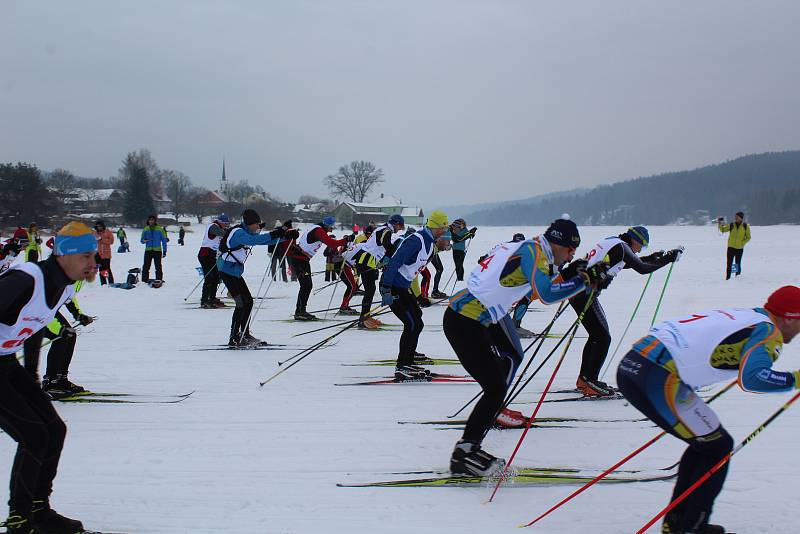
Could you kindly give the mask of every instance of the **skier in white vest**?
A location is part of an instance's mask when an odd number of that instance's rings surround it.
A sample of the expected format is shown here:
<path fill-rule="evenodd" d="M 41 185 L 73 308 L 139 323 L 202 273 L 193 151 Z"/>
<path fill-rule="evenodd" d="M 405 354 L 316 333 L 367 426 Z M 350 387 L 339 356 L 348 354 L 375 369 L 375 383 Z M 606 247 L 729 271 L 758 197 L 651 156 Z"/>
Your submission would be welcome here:
<path fill-rule="evenodd" d="M 732 451 L 734 442 L 713 411 L 695 392 L 698 388 L 735 379 L 744 391 L 764 393 L 783 392 L 800 388 L 800 371 L 785 372 L 773 370 L 772 365 L 779 357 L 784 343 L 789 344 L 800 331 L 800 287 L 784 286 L 770 295 L 762 308 L 728 308 L 696 313 L 657 323 L 645 337 L 637 341 L 618 366 L 617 383 L 620 390 L 630 403 L 664 430 L 689 444 L 681 460 L 671 501 L 676 498 Z M 664 518 L 662 533 L 724 534 L 726 530 L 721 526 L 708 523 L 715 499 L 722 489 L 728 468 L 728 461 Z"/>
<path fill-rule="evenodd" d="M 645 257 L 636 256 L 649 244 L 649 231 L 643 226 L 634 226 L 618 236 L 603 239 L 590 250 L 586 258 L 587 266 L 591 267 L 602 260 L 609 265 L 607 282 L 599 289 L 605 289 L 623 269 L 632 269 L 640 274 L 649 274 L 670 263 L 678 260 L 683 251 L 683 246 L 666 252 L 660 251 Z M 576 388 L 586 395 L 594 397 L 612 396 L 616 393 L 613 387 L 599 380 L 599 374 L 607 355 L 611 341 L 611 337 L 604 310 L 597 295 L 585 312 L 581 323 L 589 336 L 584 347 L 579 375 L 576 381 Z M 585 308 L 589 299 L 585 293 L 570 299 L 570 303 L 578 316 Z M 564 276 L 570 276 L 572 273 L 568 269 Z"/>
<path fill-rule="evenodd" d="M 469 417 L 461 439 L 456 445 L 451 457 L 450 469 L 453 474 L 484 476 L 503 468 L 505 461 L 482 450 L 481 443 L 500 413 L 506 393 L 523 358 L 523 351 L 510 313 L 517 302 L 525 298 L 537 299 L 546 304 L 560 302 L 585 291 L 588 286 L 596 287 L 604 275 L 605 264 L 600 263 L 588 270 L 583 270 L 570 279 L 561 279 L 557 267 L 571 259 L 580 243 L 580 235 L 574 221 L 560 219 L 552 223 L 545 233 L 531 240 L 501 243 L 493 248 L 469 274 L 467 288 L 452 296 L 443 320 L 444 333 L 463 366 L 480 385 L 483 393 Z M 522 418 L 517 411 L 514 416 Z"/>
<path fill-rule="evenodd" d="M 46 260 L 15 265 L 0 276 L 0 427 L 19 444 L 12 467 L 9 500 L 9 514 L 6 524 L 7 533 L 70 533 L 83 531 L 82 522 L 62 516 L 50 508 L 49 500 L 66 434 L 66 426 L 53 407 L 50 397 L 39 386 L 36 370 L 45 327 L 55 317 L 60 307 L 73 296 L 75 282 L 81 280 L 91 281 L 95 279 L 97 242 L 93 231 L 83 223 L 71 222 L 62 228 L 55 237 L 53 254 Z M 24 349 L 27 370 L 18 362 L 15 352 Z"/>

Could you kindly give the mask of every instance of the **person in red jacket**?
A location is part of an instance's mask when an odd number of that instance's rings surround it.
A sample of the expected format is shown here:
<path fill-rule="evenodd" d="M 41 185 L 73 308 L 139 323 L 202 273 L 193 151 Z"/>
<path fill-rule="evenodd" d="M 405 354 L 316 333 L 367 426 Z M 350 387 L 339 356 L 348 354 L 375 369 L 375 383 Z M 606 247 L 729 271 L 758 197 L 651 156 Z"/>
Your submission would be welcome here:
<path fill-rule="evenodd" d="M 321 223 L 312 226 L 297 239 L 288 249 L 287 258 L 294 274 L 298 279 L 300 286 L 296 304 L 294 320 L 309 321 L 317 320 L 317 317 L 307 312 L 307 303 L 313 287 L 310 262 L 312 257 L 322 248 L 326 245 L 330 247 L 342 247 L 354 239 L 354 235 L 349 235 L 342 239 L 333 239 L 328 234 L 333 228 L 336 221 L 333 216 L 325 216 Z"/>
<path fill-rule="evenodd" d="M 98 220 L 95 224 L 95 236 L 97 240 L 98 248 L 95 258 L 99 267 L 99 275 L 101 286 L 107 283 L 114 284 L 114 279 L 110 264 L 112 252 L 111 247 L 115 240 L 114 235 L 106 226 L 104 220 Z"/>

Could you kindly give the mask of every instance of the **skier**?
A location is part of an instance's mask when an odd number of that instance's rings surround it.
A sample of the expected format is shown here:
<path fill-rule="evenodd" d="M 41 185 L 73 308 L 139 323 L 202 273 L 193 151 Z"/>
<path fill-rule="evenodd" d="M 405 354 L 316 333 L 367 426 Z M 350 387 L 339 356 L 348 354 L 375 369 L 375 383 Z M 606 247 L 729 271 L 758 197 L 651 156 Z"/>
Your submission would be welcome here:
<path fill-rule="evenodd" d="M 313 287 L 310 262 L 314 255 L 325 245 L 333 247 L 339 247 L 344 246 L 356 237 L 351 234 L 342 239 L 336 240 L 329 237 L 327 233 L 331 232 L 336 221 L 334 216 L 325 216 L 319 224 L 314 225 L 304 232 L 289 248 L 287 255 L 293 272 L 300 284 L 294 317 L 295 320 L 308 321 L 316 320 L 317 317 L 307 312 L 307 303 Z"/>
<path fill-rule="evenodd" d="M 480 449 L 482 441 L 500 413 L 505 396 L 519 365 L 523 359 L 523 351 L 512 320 L 509 314 L 515 302 L 525 297 L 538 299 L 547 305 L 563 301 L 596 286 L 604 278 L 605 264 L 598 264 L 591 268 L 578 270 L 573 278 L 562 280 L 555 268 L 570 259 L 581 242 L 578 229 L 573 221 L 560 219 L 553 222 L 544 234 L 531 240 L 497 244 L 470 274 L 467 287 L 452 297 L 443 319 L 444 333 L 464 368 L 481 385 L 483 392 L 468 419 L 461 440 L 457 442 L 451 457 L 450 468 L 453 474 L 482 476 L 503 468 L 506 462 Z M 519 412 L 511 412 L 520 417 Z"/>
<path fill-rule="evenodd" d="M 467 230 L 464 218 L 458 218 L 450 225 L 450 229 L 452 237 L 452 248 L 456 274 L 456 281 L 464 281 L 464 262 L 466 255 L 466 241 L 475 237 L 477 226 Z"/>
<path fill-rule="evenodd" d="M 222 308 L 226 307 L 224 303 L 216 297 L 217 290 L 220 280 L 219 272 L 217 268 L 217 255 L 222 237 L 230 224 L 230 219 L 226 214 L 222 213 L 207 227 L 197 256 L 204 275 L 201 299 L 201 307 L 205 309 Z"/>
<path fill-rule="evenodd" d="M 0 407 L 0 427 L 19 444 L 12 468 L 9 498 L 9 516 L 6 522 L 7 532 L 16 534 L 43 533 L 74 533 L 83 531 L 82 522 L 62 516 L 50 508 L 49 499 L 66 433 L 66 426 L 55 410 L 50 399 L 39 386 L 34 376 L 23 368 L 14 355 L 23 346 L 26 363 L 38 359 L 44 328 L 55 316 L 58 310 L 73 294 L 75 282 L 81 280 L 91 281 L 95 278 L 97 241 L 91 229 L 79 222 L 71 222 L 62 228 L 56 235 L 54 254 L 42 262 L 15 265 L 0 277 Z"/>
<path fill-rule="evenodd" d="M 178 243 L 180 246 L 184 246 L 185 232 L 186 234 L 185 229 L 183 225 L 180 225 L 178 236 Z"/>
<path fill-rule="evenodd" d="M 403 331 L 400 338 L 397 363 L 395 370 L 395 381 L 412 380 L 425 380 L 428 375 L 424 369 L 414 365 L 415 354 L 424 357 L 416 351 L 419 338 L 423 328 L 422 312 L 410 287 L 412 282 L 434 254 L 435 241 L 442 237 L 447 230 L 448 222 L 446 213 L 436 210 L 429 215 L 424 228 L 406 237 L 394 252 L 381 278 L 379 289 L 383 306 L 390 306 L 392 311 L 403 323 Z"/>
<path fill-rule="evenodd" d="M 719 217 L 717 221 L 720 232 L 725 233 L 729 233 L 727 248 L 726 280 L 730 279 L 732 271 L 736 273 L 737 278 L 741 273 L 741 263 L 744 246 L 751 240 L 751 235 L 749 226 L 744 220 L 744 213 L 740 211 L 735 214 L 735 219 L 733 223 L 729 224 L 725 224 L 725 218 Z"/>
<path fill-rule="evenodd" d="M 98 251 L 96 255 L 96 260 L 99 267 L 99 276 L 101 285 L 108 283 L 114 284 L 114 279 L 110 264 L 111 260 L 111 247 L 114 242 L 114 236 L 112 232 L 106 228 L 105 222 L 102 219 L 95 222 L 95 228 L 96 238 L 98 242 Z"/>
<path fill-rule="evenodd" d="M 586 260 L 588 268 L 602 261 L 609 265 L 609 278 L 601 289 L 605 289 L 615 276 L 625 269 L 632 269 L 640 274 L 649 274 L 679 259 L 684 250 L 682 246 L 664 253 L 660 251 L 645 257 L 636 256 L 649 244 L 649 231 L 643 226 L 634 226 L 618 236 L 604 239 L 594 246 L 587 255 Z M 613 396 L 616 392 L 613 387 L 599 380 L 598 376 L 608 353 L 611 337 L 604 310 L 597 295 L 585 312 L 581 323 L 589 336 L 583 350 L 581 367 L 576 382 L 576 388 L 585 395 L 594 397 Z M 578 315 L 584 310 L 588 301 L 588 295 L 580 294 L 570 300 L 570 304 Z M 564 274 L 565 278 L 571 275 L 571 271 L 569 267 Z"/>
<path fill-rule="evenodd" d="M 37 223 L 33 222 L 29 226 L 27 233 L 26 259 L 27 262 L 38 262 L 42 254 L 41 246 L 42 241 L 39 235 L 38 227 Z"/>
<path fill-rule="evenodd" d="M 242 214 L 242 223 L 228 229 L 219 244 L 219 255 L 217 259 L 217 266 L 222 280 L 235 302 L 228 345 L 234 347 L 256 346 L 266 343 L 251 335 L 249 328 L 249 320 L 253 305 L 253 298 L 243 277 L 244 267 L 252 247 L 258 245 L 268 245 L 277 242 L 282 237 L 293 239 L 299 235 L 297 231 L 291 229 L 292 220 L 287 221 L 284 225 L 266 233 L 259 232 L 265 226 L 257 212 L 252 209 L 245 209 Z"/>
<path fill-rule="evenodd" d="M 69 367 L 74 353 L 77 335 L 75 330 L 60 310 L 43 331 L 44 336 L 51 341 L 48 351 L 46 371 L 42 383 L 42 389 L 53 399 L 76 394 L 85 391 L 84 388 L 71 382 L 68 378 Z M 83 313 L 77 301 L 76 296 L 85 281 L 79 279 L 74 285 L 74 295 L 64 304 L 76 322 L 83 326 L 91 324 L 95 319 Z M 38 360 L 32 361 L 26 358 L 25 367 L 33 376 L 38 376 Z"/>
<path fill-rule="evenodd" d="M 326 261 L 325 268 L 325 282 L 337 281 L 340 270 L 336 268 L 336 262 L 341 263 L 341 258 L 340 247 L 336 247 L 326 246 L 323 252 Z M 331 233 L 327 235 L 332 239 L 336 238 L 335 234 Z"/>
<path fill-rule="evenodd" d="M 5 242 L 0 249 L 0 273 L 2 273 L 9 269 L 19 254 L 22 248 L 16 238 L 12 237 Z"/>
<path fill-rule="evenodd" d="M 125 253 L 130 251 L 126 233 L 123 227 L 120 227 L 117 231 L 117 238 L 119 242 L 118 253 Z"/>
<path fill-rule="evenodd" d="M 155 263 L 155 280 L 163 282 L 162 257 L 166 257 L 168 239 L 166 231 L 162 226 L 157 224 L 157 219 L 155 215 L 150 215 L 147 219 L 147 224 L 143 229 L 141 235 L 140 242 L 145 245 L 144 261 L 142 271 L 142 280 L 145 284 L 150 282 L 150 269 L 151 263 Z"/>
<path fill-rule="evenodd" d="M 362 329 L 374 329 L 382 324 L 377 319 L 370 317 L 370 311 L 374 297 L 379 274 L 380 267 L 388 262 L 396 249 L 392 239 L 397 233 L 405 230 L 405 220 L 400 214 L 393 214 L 388 219 L 386 224 L 375 229 L 370 235 L 367 241 L 360 246 L 351 259 L 351 263 L 360 277 L 364 292 L 360 313 L 358 327 Z"/>
<path fill-rule="evenodd" d="M 738 385 L 745 391 L 764 393 L 782 392 L 800 388 L 800 371 L 784 372 L 773 370 L 772 365 L 780 356 L 783 343 L 789 343 L 800 331 L 800 287 L 784 286 L 771 294 L 762 308 L 728 308 L 698 313 L 658 323 L 627 353 L 618 366 L 617 385 L 630 403 L 660 427 L 689 445 L 681 458 L 672 500 L 676 498 L 732 451 L 734 440 L 720 422 L 716 414 L 695 392 L 699 388 L 738 377 Z M 721 534 L 727 531 L 721 526 L 708 523 L 715 499 L 722 489 L 728 468 L 728 461 L 681 503 L 665 516 L 662 533 L 681 534 L 686 533 Z"/>

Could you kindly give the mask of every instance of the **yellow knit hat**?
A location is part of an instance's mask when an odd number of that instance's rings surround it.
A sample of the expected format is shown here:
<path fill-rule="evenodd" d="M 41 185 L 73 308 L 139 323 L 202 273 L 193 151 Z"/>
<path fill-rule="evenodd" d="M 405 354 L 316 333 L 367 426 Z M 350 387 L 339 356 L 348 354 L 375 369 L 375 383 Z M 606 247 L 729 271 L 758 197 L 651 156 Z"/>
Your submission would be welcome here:
<path fill-rule="evenodd" d="M 426 223 L 426 227 L 431 229 L 435 229 L 446 228 L 448 225 L 448 217 L 443 211 L 435 210 L 429 215 Z"/>

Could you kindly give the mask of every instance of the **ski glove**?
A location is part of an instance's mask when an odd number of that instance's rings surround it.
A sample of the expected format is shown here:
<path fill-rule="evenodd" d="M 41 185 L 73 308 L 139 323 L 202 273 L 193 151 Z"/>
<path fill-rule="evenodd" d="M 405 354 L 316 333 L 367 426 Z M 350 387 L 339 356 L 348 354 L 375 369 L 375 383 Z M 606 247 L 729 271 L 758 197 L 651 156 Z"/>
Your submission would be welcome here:
<path fill-rule="evenodd" d="M 291 229 L 284 232 L 284 238 L 292 240 L 297 240 L 300 236 L 300 234 L 298 230 L 294 229 Z"/>
<path fill-rule="evenodd" d="M 680 246 L 676 248 L 669 251 L 664 254 L 663 259 L 664 263 L 673 263 L 679 261 L 684 251 L 684 247 Z"/>
<path fill-rule="evenodd" d="M 353 233 L 348 235 L 344 238 L 348 241 L 346 242 L 354 242 L 357 236 L 355 233 Z"/>
<path fill-rule="evenodd" d="M 284 237 L 286 233 L 286 229 L 283 227 L 278 227 L 276 228 L 270 232 L 270 236 L 274 238 L 280 238 Z"/>
<path fill-rule="evenodd" d="M 600 262 L 590 267 L 586 267 L 578 271 L 578 273 L 583 279 L 587 286 L 591 286 L 595 288 L 600 288 L 607 287 L 611 280 L 611 276 L 607 274 L 608 265 L 604 262 Z"/>
<path fill-rule="evenodd" d="M 560 269 L 560 272 L 564 281 L 569 280 L 573 278 L 578 275 L 580 271 L 585 270 L 588 262 L 584 259 L 577 259 Z"/>
<path fill-rule="evenodd" d="M 477 227 L 474 227 L 469 231 L 470 237 L 474 238 L 475 235 L 477 230 Z"/>
<path fill-rule="evenodd" d="M 293 220 L 291 219 L 289 219 L 282 224 L 283 227 L 287 229 L 291 229 L 292 228 Z"/>
<path fill-rule="evenodd" d="M 392 294 L 390 286 L 384 286 L 382 285 L 378 288 L 381 295 L 381 302 L 383 306 L 390 306 L 394 302 L 395 298 Z"/>
<path fill-rule="evenodd" d="M 84 314 L 79 314 L 77 318 L 77 320 L 82 326 L 86 326 L 92 323 L 94 319 L 91 317 Z"/>

